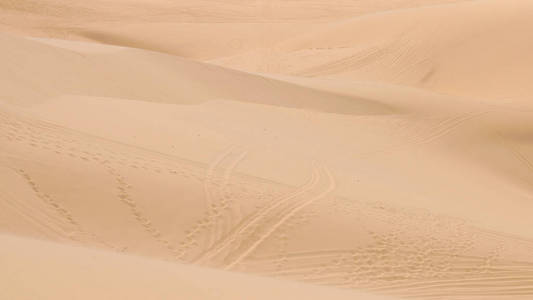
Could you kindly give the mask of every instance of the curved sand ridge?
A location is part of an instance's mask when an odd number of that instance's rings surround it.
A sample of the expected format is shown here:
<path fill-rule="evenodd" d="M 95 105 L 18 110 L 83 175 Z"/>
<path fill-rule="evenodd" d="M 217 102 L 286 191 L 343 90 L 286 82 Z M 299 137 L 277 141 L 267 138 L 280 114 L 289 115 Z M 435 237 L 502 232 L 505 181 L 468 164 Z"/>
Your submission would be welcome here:
<path fill-rule="evenodd" d="M 422 3 L 418 1 L 406 0 L 353 1 L 349 0 L 336 0 L 334 5 L 320 0 L 290 1 L 283 0 L 251 1 L 244 0 L 224 2 L 213 0 L 187 1 L 175 1 L 101 0 L 88 2 L 79 0 L 21 0 L 17 1 L 3 1 L 0 5 L 5 22 L 0 23 L 4 31 L 21 33 L 39 37 L 48 37 L 74 40 L 93 41 L 116 45 L 152 50 L 195 59 L 212 59 L 240 53 L 249 50 L 268 46 L 283 39 L 294 37 L 304 33 L 313 28 L 317 29 L 327 22 L 335 21 L 378 11 L 409 8 L 414 6 L 461 2 L 466 0 L 426 0 Z"/>
<path fill-rule="evenodd" d="M 533 63 L 530 56 L 533 46 L 530 38 L 532 25 L 533 7 L 530 1 L 514 0 L 505 2 L 499 1 L 473 1 L 450 5 L 442 5 L 385 12 L 341 21 L 290 39 L 272 47 L 256 50 L 233 57 L 219 59 L 217 63 L 241 69 L 314 77 L 332 77 L 345 79 L 374 81 L 414 86 L 450 94 L 483 98 L 504 99 L 511 98 L 524 100 L 531 94 L 530 85 L 525 82 L 530 77 Z"/>
<path fill-rule="evenodd" d="M 1 26 L 10 32 L 0 34 L 0 159 L 0 260 L 3 267 L 0 298 L 35 299 L 136 299 L 295 299 L 530 299 L 533 295 L 533 249 L 531 183 L 533 179 L 532 108 L 528 100 L 528 40 L 519 39 L 528 31 L 530 5 L 525 1 L 449 1 L 445 6 L 429 0 L 422 8 L 414 1 L 361 2 L 360 7 L 341 1 L 328 12 L 320 0 L 298 14 L 290 7 L 301 7 L 295 2 L 267 2 L 273 6 L 260 19 L 266 23 L 245 28 L 242 19 L 253 18 L 254 5 L 206 1 L 191 3 L 128 1 L 99 1 L 92 4 L 58 1 L 4 1 L 1 12 L 11 21 Z M 58 39 L 57 31 L 71 32 L 71 39 L 80 40 L 80 31 L 97 28 L 122 39 L 142 39 L 150 32 L 162 32 L 151 37 L 160 45 L 125 44 L 161 52 Z M 219 53 L 199 35 L 204 31 L 225 41 L 241 31 L 251 44 L 235 52 L 222 47 Z M 135 20 L 136 26 L 150 24 L 145 31 L 122 31 L 141 8 L 147 8 L 146 19 Z M 188 24 L 174 32 L 176 12 L 188 11 Z M 223 58 L 218 66 L 184 58 Z M 187 40 L 188 46 L 162 36 L 171 31 Z M 272 35 L 257 45 L 259 27 Z M 287 21 L 269 32 L 267 23 L 282 20 Z M 30 16 L 26 25 L 10 22 L 22 16 Z M 454 14 L 474 17 L 440 22 Z M 215 18 L 228 23 L 211 32 Z M 480 47 L 498 42 L 497 46 L 478 55 Z M 191 53 L 179 57 L 167 54 L 186 49 Z M 427 66 L 442 65 L 427 76 Z M 294 31 L 276 35 L 294 23 Z M 112 18 L 116 28 L 103 25 Z M 253 60 L 263 58 L 267 68 Z M 488 77 L 502 84 L 488 84 Z M 434 90 L 460 96 L 437 94 Z M 104 39 L 103 43 L 122 44 Z"/>

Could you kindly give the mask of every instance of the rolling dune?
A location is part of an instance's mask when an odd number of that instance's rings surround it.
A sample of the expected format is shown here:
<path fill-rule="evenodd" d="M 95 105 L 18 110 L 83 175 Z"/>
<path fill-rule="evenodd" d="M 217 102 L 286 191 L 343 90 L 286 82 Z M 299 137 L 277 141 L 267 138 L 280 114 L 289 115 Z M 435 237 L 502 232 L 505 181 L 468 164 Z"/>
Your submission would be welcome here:
<path fill-rule="evenodd" d="M 533 130 L 530 80 L 533 60 L 530 35 L 533 7 L 529 1 L 414 1 L 226 1 L 102 0 L 91 2 L 59 0 L 33 1 L 0 1 L 0 213 L 0 299 L 240 299 L 533 299 L 533 194 Z"/>
<path fill-rule="evenodd" d="M 337 22 L 283 42 L 277 45 L 233 57 L 220 59 L 217 63 L 247 70 L 288 74 L 310 77 L 332 77 L 353 80 L 373 81 L 413 86 L 443 93 L 476 98 L 526 100 L 532 92 L 527 81 L 531 76 L 533 62 L 530 55 L 533 45 L 531 40 L 533 13 L 531 1 L 517 0 L 504 2 L 497 1 L 471 1 L 450 5 L 439 5 L 378 13 Z"/>

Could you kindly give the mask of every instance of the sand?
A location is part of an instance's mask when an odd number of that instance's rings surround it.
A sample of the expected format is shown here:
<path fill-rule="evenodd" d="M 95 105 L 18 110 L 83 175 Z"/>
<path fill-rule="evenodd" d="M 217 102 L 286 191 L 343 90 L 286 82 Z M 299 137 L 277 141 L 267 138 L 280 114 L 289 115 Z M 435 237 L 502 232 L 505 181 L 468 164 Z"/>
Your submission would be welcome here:
<path fill-rule="evenodd" d="M 0 283 L 0 299 L 405 299 L 533 299 L 533 160 L 531 83 L 533 76 L 533 6 L 531 1 L 373 0 L 232 1 L 64 0 L 0 0 Z"/>

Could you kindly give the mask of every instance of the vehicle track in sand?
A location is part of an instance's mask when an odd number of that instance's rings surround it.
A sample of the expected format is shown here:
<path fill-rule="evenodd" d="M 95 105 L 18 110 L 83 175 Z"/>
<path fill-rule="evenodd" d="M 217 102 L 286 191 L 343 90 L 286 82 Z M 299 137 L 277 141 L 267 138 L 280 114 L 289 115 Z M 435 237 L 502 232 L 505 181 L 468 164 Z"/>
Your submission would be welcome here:
<path fill-rule="evenodd" d="M 322 201 L 335 187 L 334 180 L 324 167 L 314 165 L 308 182 L 299 188 L 285 187 L 283 194 L 272 199 L 236 224 L 230 224 L 228 219 L 220 219 L 213 238 L 215 242 L 193 261 L 200 264 L 215 264 L 228 269 L 243 269 L 248 272 L 306 281 L 312 283 L 367 290 L 414 299 L 487 299 L 498 300 L 504 297 L 533 298 L 533 261 L 521 261 L 513 258 L 508 249 L 520 248 L 521 254 L 533 250 L 533 241 L 471 226 L 461 220 L 450 221 L 424 211 L 413 212 L 379 202 L 359 203 L 357 199 L 345 199 L 340 211 L 361 222 L 351 224 L 363 228 L 382 228 L 373 232 L 371 244 L 352 249 L 319 249 L 322 245 L 296 252 L 294 248 L 280 256 L 258 251 L 279 232 L 292 219 L 305 210 L 318 205 L 319 209 L 330 208 L 339 197 Z M 199 183 L 201 192 L 202 177 L 208 167 L 123 145 L 119 147 L 114 143 L 72 131 L 46 123 L 19 117 L 0 111 L 0 141 L 10 151 L 20 149 L 53 155 L 89 166 L 100 166 L 108 171 L 118 192 L 116 196 L 153 240 L 178 258 L 182 258 L 181 250 L 166 247 L 177 243 L 159 241 L 156 226 L 136 202 L 130 186 L 133 182 L 122 171 L 135 170 L 157 176 L 163 172 L 177 176 L 185 176 Z M 28 184 L 33 192 L 44 197 L 42 201 L 52 215 L 36 221 L 36 226 L 42 227 L 46 234 L 68 238 L 68 232 L 75 231 L 74 238 L 98 244 L 93 238 L 86 238 L 76 228 L 76 224 L 85 225 L 59 198 L 47 196 L 46 185 L 41 186 L 29 167 L 10 158 L 12 153 L 5 158 Z M 237 168 L 246 156 L 246 151 L 234 150 L 214 166 L 208 185 L 212 201 L 230 206 L 243 195 L 235 195 Z M 475 116 L 464 114 L 440 120 L 427 136 L 425 131 L 419 137 L 430 142 L 448 134 Z M 531 163 L 525 155 L 513 154 L 529 171 Z M 29 210 L 30 218 L 40 216 Z M 19 206 L 18 210 L 27 211 L 27 207 Z M 161 228 L 170 233 L 173 228 Z M 475 248 L 481 252 L 473 255 Z M 264 184 L 271 187 L 275 183 Z"/>
<path fill-rule="evenodd" d="M 276 222 L 270 226 L 266 226 L 265 230 L 259 234 L 251 244 L 244 249 L 232 254 L 238 256 L 227 263 L 224 267 L 224 269 L 230 269 L 237 265 L 252 252 L 281 226 L 301 210 L 312 203 L 326 196 L 336 189 L 336 184 L 333 176 L 327 168 L 323 166 L 323 171 L 326 175 L 328 182 L 326 189 L 318 194 L 303 199 L 303 201 L 297 201 L 295 206 L 289 207 L 289 209 L 280 213 L 280 216 Z"/>
<path fill-rule="evenodd" d="M 231 218 L 230 213 L 232 206 L 236 206 L 231 190 L 228 186 L 230 185 L 231 178 L 237 166 L 246 156 L 248 152 L 244 151 L 236 153 L 237 147 L 232 146 L 217 156 L 206 169 L 206 173 L 203 184 L 205 203 L 205 210 L 201 218 L 191 227 L 185 230 L 186 235 L 185 239 L 180 242 L 180 248 L 182 252 L 182 257 L 185 257 L 193 247 L 201 246 L 199 239 L 202 232 L 205 234 L 203 247 L 208 248 L 217 241 L 217 236 L 222 236 L 227 229 L 225 229 L 231 227 Z M 230 161 L 229 166 L 223 168 L 224 161 Z M 218 176 L 216 172 L 222 172 L 223 176 Z"/>
<path fill-rule="evenodd" d="M 214 245 L 208 250 L 195 259 L 193 262 L 198 263 L 203 263 L 214 257 L 226 248 L 240 244 L 248 235 L 248 231 L 265 219 L 271 212 L 295 198 L 301 196 L 315 187 L 318 182 L 320 176 L 318 170 L 314 167 L 310 180 L 295 191 L 276 199 L 272 202 L 246 218 L 239 224 L 235 228 L 231 230 L 229 234 L 223 237 Z"/>

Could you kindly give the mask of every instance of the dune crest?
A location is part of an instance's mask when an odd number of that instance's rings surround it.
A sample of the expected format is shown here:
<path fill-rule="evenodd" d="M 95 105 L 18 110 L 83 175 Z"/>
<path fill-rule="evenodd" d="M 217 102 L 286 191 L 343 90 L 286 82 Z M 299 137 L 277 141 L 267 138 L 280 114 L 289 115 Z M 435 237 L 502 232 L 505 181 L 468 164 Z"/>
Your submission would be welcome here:
<path fill-rule="evenodd" d="M 0 266 L 0 299 L 369 299 L 524 300 L 533 298 L 533 194 L 533 161 L 531 85 L 533 60 L 530 34 L 533 6 L 529 1 L 377 0 L 220 1 L 76 0 L 0 1 Z"/>
<path fill-rule="evenodd" d="M 412 86 L 450 94 L 478 98 L 523 100 L 531 95 L 530 85 L 525 81 L 531 77 L 532 64 L 531 55 L 533 45 L 530 39 L 533 7 L 530 1 L 516 0 L 506 2 L 490 1 L 472 1 L 450 5 L 439 5 L 378 13 L 341 21 L 290 39 L 272 47 L 252 51 L 232 57 L 214 60 L 219 64 L 252 71 L 269 72 L 310 77 L 331 77 L 352 80 L 374 81 Z"/>

